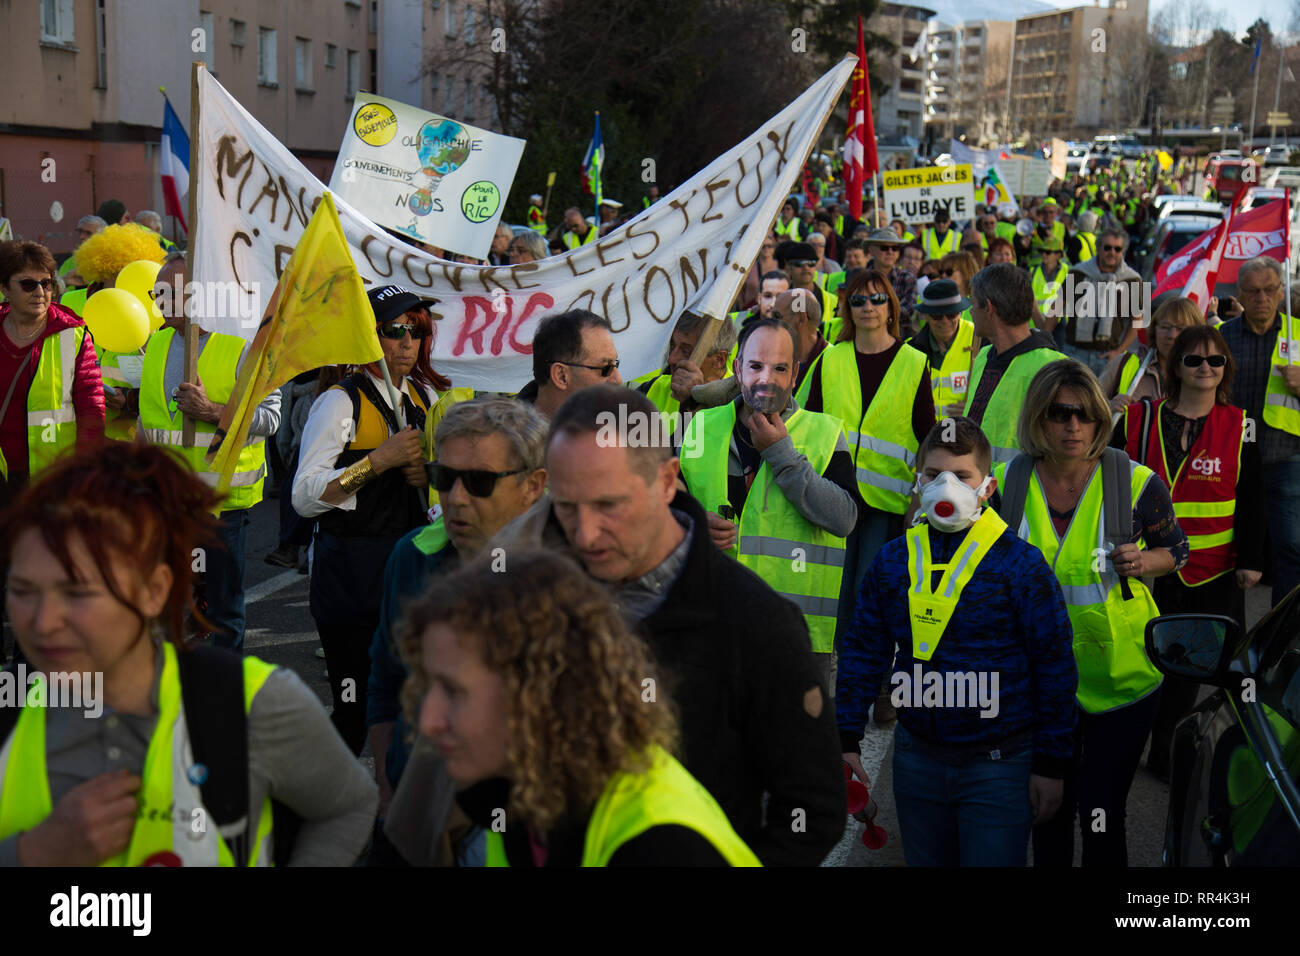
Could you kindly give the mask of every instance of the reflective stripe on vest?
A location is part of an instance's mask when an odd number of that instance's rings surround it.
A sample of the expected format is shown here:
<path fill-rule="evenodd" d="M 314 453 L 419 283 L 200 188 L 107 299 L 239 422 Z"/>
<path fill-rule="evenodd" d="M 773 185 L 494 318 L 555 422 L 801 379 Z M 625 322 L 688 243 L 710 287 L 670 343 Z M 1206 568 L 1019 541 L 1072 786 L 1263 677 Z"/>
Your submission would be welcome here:
<path fill-rule="evenodd" d="M 104 866 L 148 866 L 159 854 L 169 854 L 188 866 L 234 866 L 234 857 L 215 824 L 194 829 L 200 814 L 211 816 L 203 805 L 201 791 L 188 777 L 194 760 L 182 703 L 175 648 L 165 640 L 161 646 L 164 659 L 158 693 L 158 719 L 150 739 L 142 771 L 143 784 L 137 795 L 141 805 L 127 850 L 100 864 Z M 49 817 L 53 807 L 46 763 L 45 706 L 24 706 L 12 733 L 0 753 L 0 840 L 30 829 Z M 271 866 L 271 804 L 268 798 L 261 807 L 254 845 L 250 848 L 249 865 Z M 245 711 L 275 667 L 254 657 L 243 657 Z"/>
<path fill-rule="evenodd" d="M 204 462 L 217 425 L 196 420 L 194 447 L 186 449 L 182 446 L 183 415 L 178 409 L 173 411 L 170 397 L 165 394 L 165 373 L 168 350 L 175 334 L 175 329 L 163 328 L 149 338 L 142 369 L 140 396 L 140 422 L 149 443 L 169 446 L 204 482 L 215 487 L 220 476 Z M 211 402 L 223 404 L 229 400 L 234 387 L 239 360 L 246 343 L 238 337 L 217 333 L 209 333 L 198 356 L 198 375 Z M 261 500 L 266 470 L 265 438 L 249 438 L 239 454 L 228 497 L 221 510 L 247 509 Z"/>
<path fill-rule="evenodd" d="M 85 338 L 86 330 L 83 325 L 64 329 L 41 340 L 39 356 L 26 399 L 27 419 L 28 473 L 33 477 L 46 468 L 66 449 L 74 447 L 76 442 L 76 418 L 73 396 L 77 358 Z M 0 453 L 0 474 L 8 479 L 8 464 Z"/>
<path fill-rule="evenodd" d="M 819 366 L 809 373 L 800 391 L 800 402 L 806 399 L 814 373 L 820 377 L 824 411 L 840 420 L 844 427 L 849 446 L 853 450 L 860 493 L 867 504 L 882 511 L 898 514 L 906 512 L 915 478 L 915 455 L 919 444 L 913 431 L 911 409 L 927 365 L 926 355 L 906 345 L 898 350 L 868 408 L 864 409 L 854 343 L 848 340 L 825 350 L 819 358 Z"/>
<path fill-rule="evenodd" d="M 1020 411 L 1030 383 L 1043 366 L 1065 357 L 1053 348 L 1042 347 L 1016 356 L 1002 375 L 978 423 L 990 442 L 994 462 L 1008 462 L 1019 453 L 1016 435 Z M 975 361 L 964 414 L 969 415 L 992 345 L 982 349 Z"/>
<path fill-rule="evenodd" d="M 1117 573 L 1107 555 L 1110 550 L 1105 534 L 1102 470 L 1100 463 L 1095 467 L 1063 538 L 1058 539 L 1036 471 L 1031 476 L 1018 536 L 1039 548 L 1060 583 L 1073 629 L 1074 650 L 1079 679 L 1076 697 L 1081 707 L 1092 714 L 1116 709 L 1146 696 L 1160 685 L 1162 676 L 1145 654 L 1145 623 L 1160 613 L 1141 579 L 1128 578 L 1132 598 L 1124 600 Z M 1148 481 L 1155 477 L 1151 469 L 1130 462 L 1130 500 L 1122 504 L 1132 510 Z M 1005 480 L 1006 464 L 998 464 L 993 470 L 1000 483 Z"/>
<path fill-rule="evenodd" d="M 1268 426 L 1300 437 L 1300 399 L 1286 385 L 1282 370 L 1289 362 L 1300 358 L 1300 340 L 1290 340 L 1288 349 L 1287 333 L 1295 334 L 1295 330 L 1288 328 L 1288 315 L 1279 314 L 1280 325 L 1267 384 L 1262 418 Z"/>
<path fill-rule="evenodd" d="M 954 339 L 944 356 L 940 368 L 931 367 L 931 384 L 937 420 L 942 420 L 946 414 L 943 408 L 950 404 L 963 404 L 967 394 L 971 364 L 971 348 L 973 340 L 973 322 L 963 318 L 959 322 Z"/>
<path fill-rule="evenodd" d="M 1008 527 L 998 514 L 986 508 L 981 516 L 970 528 L 950 562 L 941 564 L 933 562 L 930 549 L 928 522 L 923 522 L 909 529 L 905 536 L 908 556 L 909 580 L 908 598 L 913 657 L 922 661 L 930 661 L 951 619 L 964 587 L 972 580 L 980 561 Z M 937 590 L 932 584 L 935 571 L 943 571 Z"/>
<path fill-rule="evenodd" d="M 1187 535 L 1190 549 L 1189 561 L 1176 573 L 1185 585 L 1196 587 L 1235 569 L 1237 556 L 1234 541 L 1235 500 L 1244 443 L 1245 411 L 1234 406 L 1215 404 L 1204 426 L 1175 474 L 1171 476 L 1165 454 L 1161 410 L 1167 399 L 1155 403 L 1153 412 L 1155 427 L 1150 429 L 1144 458 L 1154 472 L 1170 489 L 1176 519 Z M 1125 411 L 1126 449 L 1132 458 L 1137 459 L 1142 417 L 1140 405 L 1129 405 Z"/>
<path fill-rule="evenodd" d="M 681 826 L 701 834 L 731 866 L 757 867 L 763 865 L 735 831 L 716 801 L 676 759 L 657 746 L 652 748 L 648 768 L 638 773 L 621 772 L 612 777 L 594 808 L 587 826 L 580 866 L 604 867 L 621 846 L 655 826 Z M 486 866 L 493 867 L 508 866 L 501 832 L 488 830 Z"/>
<path fill-rule="evenodd" d="M 832 651 L 846 541 L 805 519 L 776 484 L 767 463 L 763 462 L 754 478 L 739 519 L 738 546 L 729 553 L 764 579 L 774 590 L 801 608 L 808 626 L 813 650 L 821 654 Z M 733 402 L 723 406 L 699 411 L 692 417 L 683 441 L 683 449 L 700 449 L 694 456 L 683 451 L 681 462 L 682 473 L 693 494 L 709 512 L 728 502 L 728 465 L 737 409 Z M 784 423 L 796 450 L 806 458 L 816 474 L 823 475 L 843 433 L 839 420 L 829 415 L 799 409 Z"/>

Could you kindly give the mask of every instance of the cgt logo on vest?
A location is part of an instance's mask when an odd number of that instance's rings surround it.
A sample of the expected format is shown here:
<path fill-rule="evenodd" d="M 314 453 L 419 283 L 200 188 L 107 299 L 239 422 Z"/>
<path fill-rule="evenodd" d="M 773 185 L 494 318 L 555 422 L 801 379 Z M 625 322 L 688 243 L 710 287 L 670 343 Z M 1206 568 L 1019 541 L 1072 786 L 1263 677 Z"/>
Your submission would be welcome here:
<path fill-rule="evenodd" d="M 1222 474 L 1222 463 L 1219 457 L 1209 458 L 1207 452 L 1203 450 L 1189 462 L 1189 467 L 1194 474 L 1201 477 L 1208 478 Z"/>

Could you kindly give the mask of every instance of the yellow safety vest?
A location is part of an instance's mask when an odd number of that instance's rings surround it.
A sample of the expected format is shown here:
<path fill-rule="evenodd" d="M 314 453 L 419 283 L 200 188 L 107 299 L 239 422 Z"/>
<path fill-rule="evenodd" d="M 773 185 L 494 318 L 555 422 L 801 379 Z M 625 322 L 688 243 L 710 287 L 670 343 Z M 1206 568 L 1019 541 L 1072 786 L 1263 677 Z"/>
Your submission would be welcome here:
<path fill-rule="evenodd" d="M 1032 379 L 1044 365 L 1064 358 L 1061 352 L 1043 346 L 1015 357 L 1000 379 L 984 411 L 980 425 L 992 447 L 992 454 L 994 462 L 1008 462 L 1018 454 L 1017 428 L 1021 407 Z M 975 361 L 964 412 L 968 416 L 992 347 L 987 345 L 980 352 Z"/>
<path fill-rule="evenodd" d="M 808 521 L 792 505 L 776 483 L 765 461 L 756 474 L 740 517 L 738 544 L 727 552 L 764 579 L 774 590 L 800 608 L 808 626 L 814 653 L 832 652 L 844 558 L 845 540 Z M 730 403 L 695 413 L 686 431 L 681 459 L 682 473 L 694 496 L 711 512 L 728 502 L 728 468 L 729 450 L 737 413 L 736 404 Z M 795 446 L 819 476 L 824 473 L 843 431 L 839 420 L 830 415 L 799 409 L 784 423 Z M 700 449 L 694 457 L 684 449 Z"/>
<path fill-rule="evenodd" d="M 985 507 L 979 519 L 973 524 L 949 563 L 935 563 L 931 557 L 928 522 L 921 522 L 906 532 L 909 576 L 908 604 L 912 639 L 912 657 L 922 661 L 930 661 L 951 619 L 965 586 L 973 579 L 979 563 L 1006 529 L 1008 525 L 993 511 Z M 936 588 L 933 584 L 933 572 L 944 572 Z"/>
<path fill-rule="evenodd" d="M 1076 234 L 1080 242 L 1080 246 L 1078 257 L 1080 262 L 1087 261 L 1095 257 L 1096 253 L 1096 237 L 1092 233 L 1080 232 Z"/>
<path fill-rule="evenodd" d="M 1300 399 L 1286 385 L 1282 370 L 1288 363 L 1288 358 L 1300 366 L 1300 340 L 1292 340 L 1288 343 L 1286 339 L 1288 316 L 1280 313 L 1279 318 L 1280 324 L 1266 389 L 1263 416 L 1265 423 L 1274 428 L 1300 437 Z"/>
<path fill-rule="evenodd" d="M 799 241 L 801 238 L 800 219 L 796 216 L 787 223 L 784 223 L 778 218 L 773 230 L 778 237 L 786 237 L 794 241 Z"/>
<path fill-rule="evenodd" d="M 1065 264 L 1058 265 L 1057 279 L 1048 281 L 1040 265 L 1034 267 L 1031 277 L 1033 293 L 1039 308 L 1045 315 L 1049 314 L 1049 309 L 1053 308 L 1053 303 L 1066 277 L 1068 270 Z"/>
<path fill-rule="evenodd" d="M 1131 703 L 1154 691 L 1163 680 L 1160 672 L 1145 655 L 1145 623 L 1160 614 L 1152 596 L 1140 579 L 1128 578 L 1132 598 L 1123 598 L 1119 577 L 1106 555 L 1115 543 L 1105 541 L 1104 501 L 1101 463 L 1097 464 L 1063 538 L 1058 538 L 1036 472 L 1031 476 L 1018 536 L 1039 548 L 1060 583 L 1073 629 L 1073 643 L 1078 673 L 1077 701 L 1088 713 L 1102 713 Z M 1131 510 L 1154 472 L 1130 460 L 1131 500 L 1122 504 Z M 1006 463 L 999 463 L 993 470 L 1000 484 L 1005 481 Z"/>
<path fill-rule="evenodd" d="M 588 230 L 584 238 L 580 240 L 572 231 L 565 231 L 562 236 L 562 240 L 568 249 L 575 249 L 582 245 L 590 244 L 596 240 L 599 231 L 598 227 L 589 225 Z"/>
<path fill-rule="evenodd" d="M 182 446 L 183 415 L 165 392 L 164 382 L 167 354 L 176 330 L 164 327 L 149 338 L 143 366 L 140 395 L 140 421 L 147 442 L 169 447 L 205 482 L 215 487 L 220 476 L 204 462 L 217 425 L 196 420 L 194 446 L 187 449 Z M 210 332 L 198 358 L 198 374 L 210 401 L 219 404 L 228 402 L 233 391 L 240 356 L 246 343 L 238 337 Z M 266 470 L 265 438 L 250 438 L 240 451 L 228 496 L 222 507 L 223 511 L 249 508 L 261 501 Z"/>
<path fill-rule="evenodd" d="M 82 316 L 87 299 L 88 287 L 65 292 L 60 298 L 59 304 L 75 312 L 78 316 Z"/>
<path fill-rule="evenodd" d="M 927 366 L 927 357 L 915 348 L 903 347 L 896 355 L 869 407 L 864 409 L 854 343 L 847 341 L 824 350 L 804 380 L 798 396 L 800 403 L 806 402 L 814 375 L 820 375 L 824 412 L 837 418 L 843 424 L 848 444 L 855 450 L 855 463 L 860 492 L 866 504 L 883 511 L 898 514 L 906 512 L 915 478 L 915 455 L 919 445 L 912 428 L 912 406 Z"/>
<path fill-rule="evenodd" d="M 938 239 L 934 229 L 930 228 L 922 230 L 922 245 L 927 258 L 938 259 L 947 254 L 959 251 L 960 245 L 960 238 L 956 229 L 950 226 L 942 240 Z"/>
<path fill-rule="evenodd" d="M 76 416 L 72 397 L 78 357 L 87 332 L 84 326 L 74 326 L 41 339 L 39 359 L 26 397 L 27 421 L 28 475 L 33 478 L 50 465 L 66 449 L 76 445 Z M 8 479 L 9 471 L 7 462 L 0 451 L 0 476 Z"/>
<path fill-rule="evenodd" d="M 931 367 L 931 384 L 937 421 L 947 417 L 944 407 L 949 404 L 964 404 L 968 389 L 971 360 L 970 350 L 973 342 L 973 322 L 963 318 L 959 322 L 955 336 L 944 356 L 940 368 Z"/>
<path fill-rule="evenodd" d="M 104 386 L 125 390 L 134 388 L 120 368 L 119 360 L 121 356 L 140 358 L 139 354 L 113 352 L 106 350 L 97 350 L 102 381 Z M 111 440 L 130 442 L 134 440 L 137 426 L 137 418 L 122 411 L 106 408 L 105 419 L 105 437 Z"/>
<path fill-rule="evenodd" d="M 686 827 L 700 834 L 733 866 L 757 867 L 763 865 L 735 831 L 716 801 L 678 761 L 660 747 L 651 748 L 651 762 L 648 769 L 640 773 L 620 773 L 611 778 L 595 807 L 587 827 L 580 866 L 604 867 L 621 846 L 653 827 L 669 825 Z M 490 829 L 486 835 L 486 864 L 490 867 L 509 867 L 501 833 Z"/>
<path fill-rule="evenodd" d="M 139 794 L 140 808 L 127 850 L 100 864 L 104 866 L 147 866 L 158 854 L 173 854 L 185 866 L 235 866 L 234 857 L 202 802 L 201 788 L 190 780 L 186 760 L 192 759 L 190 737 L 185 719 L 174 645 L 164 640 L 160 651 L 164 656 L 159 692 L 159 715 L 146 752 Z M 0 751 L 0 840 L 32 829 L 50 816 L 53 808 L 46 763 L 45 706 L 24 706 L 12 733 Z M 271 866 L 272 808 L 268 798 L 261 807 L 255 842 L 249 857 L 249 866 Z M 245 712 L 275 667 L 248 655 L 243 658 Z M 195 828 L 201 814 L 205 825 Z"/>

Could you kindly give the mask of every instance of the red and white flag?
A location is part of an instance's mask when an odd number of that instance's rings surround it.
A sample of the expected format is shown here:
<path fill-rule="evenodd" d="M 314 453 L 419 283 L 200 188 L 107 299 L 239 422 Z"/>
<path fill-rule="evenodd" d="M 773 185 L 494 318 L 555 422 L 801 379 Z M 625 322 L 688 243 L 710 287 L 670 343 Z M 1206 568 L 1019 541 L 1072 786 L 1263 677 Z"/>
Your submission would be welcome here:
<path fill-rule="evenodd" d="M 852 219 L 860 219 L 862 215 L 862 199 L 865 184 L 879 169 L 870 96 L 868 67 L 863 37 L 862 19 L 858 16 L 858 66 L 853 73 L 848 125 L 844 150 L 844 183 Z"/>
<path fill-rule="evenodd" d="M 1239 267 L 1248 260 L 1260 256 L 1266 256 L 1282 262 L 1286 262 L 1289 248 L 1289 232 L 1288 203 L 1282 199 L 1277 199 L 1249 211 L 1233 216 L 1227 228 L 1227 235 L 1220 251 L 1217 280 L 1222 283 L 1236 283 Z"/>

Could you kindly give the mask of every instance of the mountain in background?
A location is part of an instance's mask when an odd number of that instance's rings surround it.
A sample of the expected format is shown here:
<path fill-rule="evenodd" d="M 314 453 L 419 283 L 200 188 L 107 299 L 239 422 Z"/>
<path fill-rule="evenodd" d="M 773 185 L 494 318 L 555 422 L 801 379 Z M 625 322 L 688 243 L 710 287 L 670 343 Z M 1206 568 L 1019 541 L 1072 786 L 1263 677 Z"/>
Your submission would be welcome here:
<path fill-rule="evenodd" d="M 936 11 L 936 18 L 941 22 L 952 26 L 972 20 L 1013 20 L 1018 17 L 1045 12 L 1056 9 L 1055 5 L 1035 0 L 993 0 L 933 0 L 929 2 L 922 1 L 920 5 Z M 1079 6 L 1087 5 L 1086 0 L 1080 0 Z"/>

